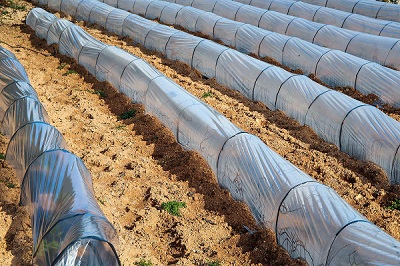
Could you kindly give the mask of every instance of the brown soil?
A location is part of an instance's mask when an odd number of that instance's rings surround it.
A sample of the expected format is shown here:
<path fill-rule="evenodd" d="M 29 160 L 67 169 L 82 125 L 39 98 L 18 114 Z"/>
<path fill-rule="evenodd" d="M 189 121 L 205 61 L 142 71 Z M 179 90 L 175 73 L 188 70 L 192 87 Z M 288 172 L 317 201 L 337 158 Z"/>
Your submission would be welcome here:
<path fill-rule="evenodd" d="M 203 159 L 195 152 L 183 150 L 177 143 L 172 134 L 153 117 L 145 114 L 143 106 L 132 103 L 106 83 L 100 83 L 72 60 L 58 54 L 54 47 L 48 47 L 44 41 L 37 38 L 32 30 L 23 23 L 28 11 L 0 8 L 11 13 L 0 16 L 0 44 L 13 52 L 24 66 L 36 91 L 49 114 L 51 122 L 65 137 L 72 152 L 81 157 L 92 174 L 95 195 L 104 213 L 117 230 L 120 242 L 119 253 L 123 265 L 132 265 L 142 259 L 150 260 L 156 265 L 204 265 L 218 261 L 223 265 L 302 265 L 302 261 L 290 259 L 285 251 L 276 245 L 274 233 L 258 228 L 245 205 L 233 200 L 227 191 L 219 188 L 214 175 Z M 212 79 L 205 79 L 186 65 L 168 60 L 161 55 L 133 45 L 131 40 L 119 38 L 103 31 L 99 27 L 79 22 L 82 27 L 95 37 L 106 43 L 118 46 L 146 60 L 166 75 L 223 114 L 239 127 L 259 137 L 269 146 L 282 156 L 319 181 L 333 188 L 350 204 L 370 220 L 400 241 L 400 211 L 387 209 L 387 205 L 396 198 L 400 198 L 400 186 L 389 186 L 383 171 L 374 164 L 358 161 L 341 152 L 334 145 L 321 141 L 310 128 L 302 126 L 279 111 L 270 111 L 261 103 L 249 101 L 238 93 L 222 86 Z M 32 245 L 30 220 L 26 212 L 19 204 L 20 187 L 11 168 L 0 159 L 0 228 L 0 265 L 31 265 Z M 183 201 L 187 206 L 181 210 L 181 216 L 172 216 L 161 209 L 161 203 L 172 200 Z M 119 115 L 131 109 L 137 110 L 135 117 L 121 121 Z M 8 141 L 5 137 L 0 137 L 0 152 L 5 153 Z M 31 3 L 21 0 L 20 4 L 29 10 L 33 7 Z M 207 92 L 211 92 L 211 97 L 201 97 Z M 66 74 L 73 69 L 76 73 Z"/>

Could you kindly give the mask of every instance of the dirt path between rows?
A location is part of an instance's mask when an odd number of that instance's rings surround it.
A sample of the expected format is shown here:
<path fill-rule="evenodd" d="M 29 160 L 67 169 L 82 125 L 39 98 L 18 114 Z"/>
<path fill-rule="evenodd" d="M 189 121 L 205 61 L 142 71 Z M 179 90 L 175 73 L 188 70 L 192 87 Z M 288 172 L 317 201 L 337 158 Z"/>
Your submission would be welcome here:
<path fill-rule="evenodd" d="M 72 60 L 61 55 L 36 37 L 31 29 L 24 24 L 25 17 L 32 4 L 21 0 L 18 5 L 26 6 L 26 10 L 5 9 L 11 13 L 0 16 L 0 44 L 13 52 L 24 66 L 30 79 L 50 117 L 52 123 L 66 138 L 70 150 L 82 159 L 92 174 L 96 198 L 105 214 L 117 230 L 120 241 L 119 254 L 123 265 L 132 265 L 142 259 L 150 260 L 155 265 L 208 265 L 217 261 L 224 265 L 302 265 L 301 261 L 291 260 L 285 251 L 276 245 L 274 234 L 257 227 L 246 206 L 233 200 L 228 192 L 219 188 L 215 176 L 202 158 L 195 152 L 183 150 L 177 143 L 172 134 L 154 118 L 145 114 L 143 106 L 132 103 L 106 83 L 100 83 Z M 348 202 L 370 220 L 394 237 L 400 239 L 400 210 L 389 210 L 386 206 L 393 200 L 400 197 L 400 186 L 390 186 L 383 171 L 374 164 L 358 161 L 341 152 L 334 146 L 321 140 L 307 127 L 301 126 L 278 111 L 270 111 L 263 104 L 249 101 L 238 93 L 217 84 L 215 80 L 205 79 L 186 65 L 168 60 L 161 55 L 132 44 L 131 40 L 118 38 L 96 26 L 78 22 L 88 32 L 105 43 L 118 46 L 144 59 L 173 80 L 223 114 L 236 125 L 260 138 L 282 156 L 319 181 L 333 188 Z M 20 188 L 12 170 L 4 162 L 0 168 L 0 265 L 31 265 L 32 251 L 30 220 L 25 210 L 18 205 Z M 187 206 L 181 210 L 181 216 L 172 216 L 160 208 L 161 203 L 172 200 L 183 201 Z M 133 108 L 137 114 L 132 118 L 123 120 L 118 117 Z M 8 141 L 5 137 L 0 137 L 0 152 L 5 153 Z"/>

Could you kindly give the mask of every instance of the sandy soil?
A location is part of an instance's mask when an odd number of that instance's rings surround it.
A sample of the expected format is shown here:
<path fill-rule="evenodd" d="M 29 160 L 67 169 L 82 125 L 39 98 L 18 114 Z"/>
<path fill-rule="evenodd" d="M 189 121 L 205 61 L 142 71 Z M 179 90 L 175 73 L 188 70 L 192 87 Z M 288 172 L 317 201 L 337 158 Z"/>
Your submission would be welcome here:
<path fill-rule="evenodd" d="M 18 4 L 26 6 L 26 11 L 0 7 L 0 11 L 9 11 L 0 18 L 0 44 L 13 52 L 24 66 L 42 102 L 49 114 L 52 123 L 66 138 L 70 150 L 82 159 L 92 174 L 95 194 L 104 213 L 117 230 L 120 241 L 119 254 L 123 265 L 132 265 L 142 259 L 150 260 L 156 265 L 205 265 L 218 261 L 223 265 L 302 265 L 302 261 L 290 259 L 286 252 L 276 245 L 274 233 L 258 228 L 245 205 L 233 200 L 227 191 L 220 189 L 212 172 L 203 159 L 195 152 L 183 150 L 177 143 L 172 134 L 153 117 L 145 115 L 143 105 L 133 104 L 106 83 L 100 83 L 72 60 L 56 53 L 54 47 L 48 47 L 44 41 L 38 39 L 24 23 L 27 12 L 33 7 L 31 3 L 21 0 Z M 307 127 L 301 126 L 278 111 L 270 111 L 261 103 L 249 101 L 237 93 L 201 76 L 186 65 L 168 60 L 161 55 L 132 44 L 131 40 L 118 38 L 96 26 L 78 22 L 84 29 L 105 43 L 115 45 L 143 58 L 183 87 L 216 109 L 241 128 L 259 137 L 268 145 L 282 156 L 319 181 L 332 187 L 348 202 L 370 220 L 400 241 L 400 211 L 387 209 L 387 205 L 396 198 L 400 198 L 400 186 L 389 186 L 383 171 L 374 164 L 358 161 L 341 152 L 334 146 L 321 140 Z M 0 265 L 30 265 L 32 253 L 30 220 L 25 210 L 18 205 L 20 188 L 12 169 L 0 159 Z M 181 217 L 173 216 L 160 209 L 161 203 L 171 200 L 184 201 L 187 206 L 181 210 Z M 131 109 L 137 110 L 135 117 L 123 120 L 118 116 Z M 9 139 L 0 137 L 0 152 L 5 153 Z M 201 97 L 207 92 L 211 92 L 211 97 Z M 77 72 L 68 75 L 69 69 Z"/>

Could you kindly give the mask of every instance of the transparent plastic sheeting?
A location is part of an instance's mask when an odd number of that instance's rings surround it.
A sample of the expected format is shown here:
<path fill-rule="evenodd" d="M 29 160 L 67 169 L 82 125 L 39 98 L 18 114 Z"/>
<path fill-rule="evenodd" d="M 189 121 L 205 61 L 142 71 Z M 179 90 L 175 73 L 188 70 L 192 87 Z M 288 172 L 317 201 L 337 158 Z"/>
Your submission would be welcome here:
<path fill-rule="evenodd" d="M 249 24 L 245 24 L 226 19 L 212 13 L 187 6 L 183 6 L 162 1 L 155 1 L 163 6 L 173 5 L 181 8 L 176 14 L 175 19 L 172 23 L 193 32 L 200 32 L 222 41 L 227 45 L 235 47 L 240 52 L 257 55 L 262 58 L 268 56 L 280 63 L 293 69 L 301 69 L 305 75 L 312 74 L 325 83 L 331 86 L 352 87 L 364 94 L 374 93 L 384 102 L 396 107 L 400 107 L 400 72 L 366 60 L 362 59 L 341 51 L 328 49 L 294 37 L 290 37 L 262 29 Z M 154 23 L 146 22 L 147 28 L 152 27 L 150 31 L 143 31 L 143 38 L 145 38 L 145 46 L 150 49 L 162 51 L 168 38 L 177 31 L 163 26 L 153 27 Z M 154 0 L 124 0 L 124 8 L 135 14 L 141 15 L 149 19 L 159 19 L 162 23 L 166 11 L 156 13 L 152 8 Z M 124 30 L 125 35 L 134 36 L 142 33 L 131 31 L 129 21 L 124 24 L 116 21 L 123 21 L 128 15 L 121 13 L 122 17 L 115 19 L 108 16 L 106 28 L 110 31 L 121 35 Z M 243 21 L 247 21 L 252 17 L 244 18 L 247 13 L 242 12 L 237 14 L 242 16 Z M 159 43 L 158 36 L 165 34 L 165 41 Z M 112 1 L 114 6 L 118 6 L 118 1 Z M 69 3 L 69 0 L 65 0 L 61 3 Z M 118 9 L 109 14 L 117 13 Z M 141 20 L 141 26 L 146 24 Z M 142 39 L 137 42 L 144 43 Z M 128 1 L 131 3 L 129 7 Z M 208 72 L 206 76 L 210 76 Z"/>
<path fill-rule="evenodd" d="M 111 82 L 118 90 L 122 89 L 132 100 L 144 103 L 147 112 L 155 116 L 172 131 L 180 144 L 187 149 L 195 150 L 201 154 L 217 175 L 219 183 L 230 191 L 233 197 L 248 204 L 253 215 L 260 224 L 277 232 L 277 242 L 287 248 L 292 257 L 303 257 L 310 265 L 323 264 L 329 259 L 339 264 L 349 264 L 349 258 L 359 255 L 364 262 L 370 263 L 394 265 L 400 263 L 398 251 L 400 243 L 368 221 L 348 205 L 331 189 L 317 182 L 271 150 L 258 137 L 244 132 L 230 122 L 226 118 L 192 95 L 172 81 L 159 73 L 141 59 L 113 46 L 101 46 L 94 38 L 72 23 L 65 23 L 66 27 L 59 32 L 59 39 L 68 40 L 63 35 L 68 32 L 69 43 L 74 43 L 78 49 L 82 43 L 87 43 L 81 47 L 82 51 L 89 46 L 93 57 L 98 58 L 96 66 L 91 65 L 92 72 L 97 78 Z M 34 29 L 40 24 L 42 28 L 41 16 L 45 15 L 42 9 L 31 9 L 26 22 Z M 59 50 L 68 55 L 76 54 L 65 47 L 73 48 L 63 42 L 58 43 Z M 368 224 L 353 238 L 348 237 L 355 233 L 352 224 Z M 362 248 L 363 245 L 379 246 L 379 249 Z M 340 251 L 340 258 L 329 250 Z M 43 157 L 36 164 L 40 164 L 47 159 Z M 296 248 L 288 247 L 292 243 L 297 243 Z M 348 244 L 350 253 L 346 253 Z M 54 19 L 54 24 L 61 20 Z M 80 61 L 81 53 L 76 60 Z M 35 179 L 29 175 L 30 180 Z"/>
<path fill-rule="evenodd" d="M 324 6 L 334 9 L 359 14 L 361 15 L 384 20 L 400 22 L 400 5 L 370 0 L 300 0 L 303 2 L 315 5 Z M 266 1 L 268 0 L 251 0 L 254 2 L 259 2 Z"/>
<path fill-rule="evenodd" d="M 240 22 L 244 22 L 258 27 L 278 33 L 299 38 L 327 48 L 339 50 L 382 65 L 391 67 L 396 69 L 400 69 L 400 39 L 374 35 L 341 28 L 331 25 L 323 24 L 292 16 L 252 6 L 229 0 L 195 0 L 191 1 L 177 0 L 165 0 L 174 3 L 194 7 L 202 10 L 211 12 L 226 18 Z M 135 8 L 137 3 L 143 2 L 140 0 L 128 0 L 136 2 L 129 9 Z M 128 1 L 126 0 L 113 0 L 118 3 Z M 205 21 L 205 23 L 213 23 L 213 21 Z M 175 15 L 180 11 L 175 9 Z M 169 14 L 170 18 L 174 14 Z M 161 19 L 164 23 L 168 22 Z M 122 6 L 126 7 L 126 3 Z M 162 15 L 165 13 L 163 9 Z"/>
<path fill-rule="evenodd" d="M 161 52 L 171 59 L 184 62 L 198 70 L 205 76 L 209 78 L 216 78 L 218 82 L 241 93 L 249 99 L 263 102 L 271 110 L 281 109 L 287 116 L 297 120 L 300 124 L 310 126 L 323 139 L 338 146 L 343 151 L 359 159 L 374 162 L 384 169 L 391 183 L 400 183 L 400 123 L 385 114 L 374 107 L 366 105 L 345 95 L 322 86 L 303 75 L 296 75 L 246 55 L 237 51 L 215 43 L 145 19 L 133 14 L 121 16 L 122 28 L 117 31 L 150 49 L 156 50 Z M 104 51 L 98 55 L 89 55 L 97 61 L 91 61 L 88 70 L 100 80 L 107 80 L 117 88 L 121 87 L 121 91 L 126 91 L 126 79 L 131 80 L 126 69 L 130 70 L 130 64 L 136 64 L 141 61 L 131 55 L 120 56 L 114 52 L 115 48 L 102 48 Z M 98 41 L 89 42 L 88 38 L 76 31 L 74 27 L 66 27 L 65 24 L 57 21 L 51 25 L 64 24 L 59 30 L 59 38 L 51 36 L 47 39 L 50 44 L 59 41 L 59 51 L 74 58 L 86 66 L 84 58 L 88 57 L 85 43 L 92 44 Z M 103 10 L 107 10 L 104 16 L 113 12 L 106 4 L 93 0 L 73 1 L 79 10 L 81 3 L 90 4 L 93 9 L 100 10 L 99 6 L 104 6 Z M 140 88 L 135 91 L 132 100 L 140 102 L 145 97 L 146 91 Z M 125 63 L 120 66 L 112 66 L 115 57 Z M 377 74 L 364 77 L 373 84 L 377 84 L 372 80 Z M 321 64 L 329 64 L 329 57 L 322 59 Z M 49 36 L 52 31 L 53 26 L 49 26 Z M 86 19 L 92 14 L 87 12 Z M 44 17 L 45 25 L 49 21 Z"/>
<path fill-rule="evenodd" d="M 372 18 L 365 16 L 342 11 L 327 7 L 323 7 L 294 0 L 266 0 L 262 1 L 244 0 L 233 0 L 236 2 L 261 8 L 293 16 L 320 23 L 327 24 L 355 31 L 400 39 L 400 23 L 396 22 Z"/>
<path fill-rule="evenodd" d="M 117 235 L 113 227 L 104 216 L 94 197 L 90 174 L 79 158 L 65 150 L 67 145 L 61 133 L 55 128 L 48 124 L 49 119 L 45 110 L 41 104 L 35 91 L 29 83 L 25 70 L 12 53 L 0 46 L 0 100 L 1 132 L 10 138 L 5 160 L 14 168 L 21 185 L 21 204 L 27 207 L 32 221 L 33 249 L 33 262 L 37 265 L 82 265 L 118 265 L 119 261 L 114 248 L 118 243 Z M 54 17 L 46 14 L 47 18 Z"/>

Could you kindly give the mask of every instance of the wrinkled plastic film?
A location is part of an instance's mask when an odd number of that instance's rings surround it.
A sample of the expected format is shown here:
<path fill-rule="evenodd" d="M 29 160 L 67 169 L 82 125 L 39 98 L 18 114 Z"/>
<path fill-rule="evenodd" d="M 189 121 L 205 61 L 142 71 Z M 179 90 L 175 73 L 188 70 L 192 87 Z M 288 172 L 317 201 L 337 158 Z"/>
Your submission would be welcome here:
<path fill-rule="evenodd" d="M 355 108 L 364 104 L 336 91 L 330 91 L 320 95 L 309 107 L 307 112 L 305 124 L 311 127 L 317 135 L 326 141 L 334 144 L 339 147 L 340 145 L 340 132 L 343 120 L 344 120 L 349 112 Z M 324 118 L 319 114 L 324 113 Z"/>
<path fill-rule="evenodd" d="M 271 65 L 267 63 L 260 61 L 248 56 L 234 50 L 230 49 L 222 53 L 219 58 L 217 63 L 216 72 L 216 77 L 218 82 L 238 91 L 246 97 L 252 99 L 254 85 L 256 81 L 258 76 L 267 68 L 271 67 Z"/>
<path fill-rule="evenodd" d="M 112 256 L 115 251 L 113 249 L 108 243 L 94 239 L 87 238 L 85 239 L 79 240 L 73 243 L 60 254 L 55 264 L 56 266 L 71 265 L 78 265 L 76 264 L 86 265 L 90 263 L 97 265 L 103 264 L 106 265 L 117 265 L 118 261 Z M 92 225 L 94 222 L 98 222 L 93 220 Z"/>
<path fill-rule="evenodd" d="M 93 238 L 106 243 L 107 249 L 113 251 L 106 253 L 101 251 L 100 244 L 97 251 L 92 249 L 82 252 L 79 256 L 85 256 L 88 264 L 96 260 L 92 255 L 97 252 L 104 254 L 99 258 L 116 265 L 120 264 L 115 249 L 118 244 L 115 230 L 102 213 L 94 197 L 90 175 L 79 158 L 64 150 L 67 145 L 62 135 L 53 127 L 48 124 L 48 116 L 27 78 L 23 82 L 18 76 L 25 72 L 21 64 L 13 66 L 10 60 L 17 61 L 13 55 L 0 47 L 0 58 L 6 58 L 0 62 L 0 66 L 4 68 L 3 81 L 12 76 L 6 73 L 14 71 L 15 80 L 9 84 L 1 87 L 0 99 L 2 112 L 2 121 L 0 131 L 11 139 L 7 149 L 6 160 L 15 170 L 21 185 L 21 204 L 26 206 L 31 217 L 33 241 L 33 263 L 40 265 L 48 265 L 53 264 L 59 254 L 61 254 L 68 244 L 76 241 L 80 238 Z M 89 222 L 77 223 L 77 219 L 71 224 L 64 223 L 71 217 L 87 216 L 88 214 L 104 222 L 95 222 L 94 230 L 89 230 Z M 47 23 L 53 17 L 34 11 L 32 13 L 36 20 L 32 25 L 38 26 L 48 24 L 48 28 L 56 23 Z M 68 23 L 61 23 L 64 27 L 54 27 L 52 38 L 57 42 L 65 30 L 73 28 L 68 26 Z M 72 45 L 65 45 L 70 47 L 66 53 L 70 56 L 74 56 Z M 81 39 L 82 36 L 70 35 L 72 39 Z M 57 151 L 70 155 L 64 157 Z M 90 193 L 86 193 L 84 187 L 89 188 Z M 28 16 L 27 21 L 34 21 Z M 42 31 L 37 32 L 44 36 Z M 41 17 L 45 23 L 40 22 Z M 40 13 L 44 16 L 36 16 Z M 58 35 L 58 40 L 54 36 Z"/>
<path fill-rule="evenodd" d="M 234 125 L 225 117 L 209 107 L 209 106 L 196 104 L 189 106 L 182 111 L 180 115 L 178 127 L 178 142 L 186 149 L 199 151 L 202 156 L 210 166 L 214 173 L 218 173 L 217 165 L 219 154 L 225 142 L 231 137 L 243 131 Z"/>
<path fill-rule="evenodd" d="M 31 164 L 26 173 L 21 188 L 21 204 L 28 207 L 27 208 L 32 220 L 32 226 L 35 260 L 38 261 L 53 261 L 71 242 L 84 237 L 89 237 L 105 241 L 110 240 L 116 240 L 115 235 L 115 231 L 105 218 L 94 197 L 90 174 L 81 160 L 74 155 L 64 150 L 47 151 L 40 156 Z M 97 221 L 94 228 L 85 228 L 90 223 L 81 220 L 86 217 Z M 109 225 L 108 228 L 101 223 L 100 220 Z M 53 246 L 48 244 L 53 242 Z M 80 225 L 78 221 L 83 222 Z M 118 244 L 115 242 L 110 244 Z"/>
<path fill-rule="evenodd" d="M 177 86 L 174 82 L 163 76 L 153 79 L 148 88 L 146 95 L 145 107 L 148 113 L 158 118 L 162 124 L 163 124 L 172 131 L 175 137 L 177 137 L 178 131 L 178 126 L 180 114 L 186 107 L 193 105 L 200 104 L 200 102 L 192 95 Z"/>
<path fill-rule="evenodd" d="M 195 50 L 194 50 L 192 62 L 192 67 L 200 71 L 201 74 L 209 78 L 216 78 L 216 69 L 217 63 L 221 54 L 225 51 L 230 49 L 226 47 L 218 44 L 211 41 L 206 40 L 200 43 L 199 43 Z"/>
<path fill-rule="evenodd" d="M 19 98 L 8 108 L 2 121 L 1 127 L 0 129 L 3 134 L 10 137 L 21 127 L 28 123 L 33 122 L 44 122 L 48 123 L 49 119 L 46 111 L 38 99 L 27 96 L 28 97 Z"/>
<path fill-rule="evenodd" d="M 3 88 L 2 89 L 0 95 L 0 121 L 4 119 L 5 114 L 8 108 L 17 100 L 21 98 L 28 97 L 35 98 L 33 99 L 38 99 L 38 97 L 35 91 L 29 83 L 22 81 L 16 81 L 12 83 L 11 83 Z"/>
<path fill-rule="evenodd" d="M 235 134 L 234 130 L 227 133 L 219 133 L 222 137 L 216 137 L 217 143 L 222 143 L 223 139 L 227 138 L 217 161 L 217 176 L 221 185 L 229 189 L 235 198 L 242 200 L 248 204 L 254 216 L 262 224 L 270 224 L 273 229 L 276 224 L 279 210 L 281 204 L 292 188 L 305 183 L 316 183 L 315 181 L 284 160 L 266 147 L 264 143 L 256 137 L 249 134 L 239 132 Z M 152 79 L 145 94 L 145 106 L 147 111 L 155 116 L 179 138 L 181 133 L 187 147 L 199 147 L 199 143 L 206 144 L 209 139 L 205 140 L 197 139 L 196 134 L 190 134 L 186 131 L 193 127 L 189 124 L 199 125 L 203 123 L 196 110 L 203 110 L 200 105 L 205 105 L 164 76 L 159 76 Z M 269 92 L 270 84 L 274 84 L 275 95 L 274 100 L 282 85 L 297 77 L 293 74 L 283 71 L 277 67 L 271 66 L 262 71 L 255 82 L 254 95 L 261 96 L 255 92 Z M 316 249 L 313 256 L 315 261 L 323 261 L 327 255 L 325 251 Z M 210 43 L 209 41 L 202 41 L 194 50 L 194 54 L 200 48 Z M 214 120 L 214 126 L 219 124 L 219 119 L 215 119 L 215 114 L 209 114 Z M 299 234 L 302 241 L 307 242 L 307 234 Z M 288 228 L 294 232 L 303 230 L 294 226 Z M 298 240 L 297 236 L 290 235 L 287 241 Z M 314 242 L 308 243 L 309 246 L 319 248 Z M 192 146 L 188 142 L 190 138 L 195 138 Z M 196 116 L 191 115 L 186 116 L 187 112 L 193 112 Z M 309 195 L 306 193 L 300 193 L 301 197 Z M 265 84 L 268 84 L 268 90 L 265 90 Z M 306 98 L 311 94 L 304 93 Z M 346 216 L 338 219 L 346 220 Z M 296 254 L 289 251 L 293 257 Z M 327 220 L 320 219 L 322 223 Z M 214 141 L 210 137 L 210 143 Z M 214 157 L 212 152 L 210 159 Z M 307 208 L 309 212 L 313 208 Z"/>
<path fill-rule="evenodd" d="M 301 39 L 321 45 L 328 48 L 341 50 L 352 54 L 359 57 L 396 68 L 400 67 L 398 62 L 400 53 L 391 53 L 393 44 L 398 39 L 357 32 L 326 24 L 322 24 L 291 16 L 273 11 L 269 11 L 261 8 L 260 13 L 264 10 L 264 13 L 258 23 L 253 25 L 278 33 L 301 38 Z M 236 16 L 240 9 L 243 8 L 243 4 L 228 0 L 205 1 L 197 6 L 193 5 L 199 1 L 195 0 L 191 6 L 207 11 L 210 11 L 221 16 L 235 20 L 238 20 Z M 275 5 L 279 9 L 283 7 L 289 11 L 289 8 L 293 6 L 296 2 L 285 0 L 282 1 L 274 0 L 269 9 Z M 374 22 L 369 28 L 366 24 L 364 20 L 359 21 L 358 29 L 363 28 L 373 31 L 371 28 L 376 27 Z M 333 28 L 328 31 L 324 31 L 325 38 L 333 40 L 323 42 L 321 39 L 323 35 L 318 33 L 326 28 Z M 346 49 L 349 43 L 353 39 L 352 44 L 355 47 L 362 47 L 362 49 Z M 331 32 L 335 32 L 342 37 L 338 38 Z M 388 23 L 381 23 L 382 29 Z M 257 23 L 248 19 L 246 22 L 253 23 Z M 320 35 L 319 41 L 314 40 Z M 323 15 L 318 18 L 323 20 Z M 387 55 L 382 59 L 382 54 Z M 380 47 L 378 50 L 373 47 Z"/>
<path fill-rule="evenodd" d="M 400 38 L 400 31 L 397 29 L 400 27 L 400 23 L 394 22 L 390 20 L 381 20 L 375 19 L 379 10 L 382 6 L 371 13 L 375 13 L 372 18 L 361 15 L 348 13 L 361 8 L 363 3 L 365 9 L 365 1 L 361 1 L 347 2 L 351 5 L 341 10 L 347 10 L 345 11 L 338 10 L 334 3 L 332 8 L 323 6 L 323 7 L 317 5 L 289 0 L 276 0 L 272 1 L 238 1 L 244 4 L 252 5 L 260 9 L 264 9 L 302 18 L 307 20 L 335 26 L 346 29 L 381 36 Z M 388 24 L 392 24 L 396 27 L 390 32 L 382 31 Z M 234 9 L 226 5 L 225 5 L 228 10 Z M 328 2 L 333 3 L 333 0 Z"/>
<path fill-rule="evenodd" d="M 221 186 L 229 190 L 234 198 L 245 202 L 249 207 L 257 222 L 268 228 L 275 228 L 276 220 L 280 205 L 287 192 L 293 187 L 304 182 L 310 182 L 314 180 L 296 168 L 289 162 L 278 156 L 257 137 L 249 134 L 238 134 L 226 142 L 221 152 L 218 163 L 218 181 Z M 268 205 L 268 208 L 263 207 Z"/>
<path fill-rule="evenodd" d="M 334 190 L 324 185 L 314 182 L 309 182 L 293 188 L 287 195 L 280 206 L 276 227 L 276 231 L 278 243 L 286 249 L 291 251 L 291 256 L 295 258 L 304 258 L 309 265 L 325 265 L 326 258 L 329 254 L 329 249 L 338 232 L 349 223 L 356 221 L 365 221 L 365 218 L 351 207 L 342 199 L 337 194 Z M 343 254 L 350 255 L 352 250 L 348 250 L 343 246 Z M 318 224 L 324 224 L 323 228 Z"/>
<path fill-rule="evenodd" d="M 323 93 L 329 91 L 329 89 L 321 85 L 315 83 L 310 86 L 309 80 L 310 79 L 303 75 L 299 75 L 289 79 L 282 84 L 276 97 L 276 103 L 275 108 L 284 111 L 287 116 L 292 118 L 299 122 L 303 126 L 305 123 L 306 117 L 309 107 L 316 98 Z"/>
<path fill-rule="evenodd" d="M 353 223 L 345 227 L 337 236 L 330 249 L 329 255 L 326 262 L 326 265 L 372 265 L 376 264 L 376 258 L 380 258 L 380 265 L 398 265 L 399 256 L 398 251 L 400 248 L 399 242 L 393 240 L 382 230 L 370 222 L 356 222 L 358 223 Z M 342 249 L 345 245 L 346 249 Z"/>
<path fill-rule="evenodd" d="M 382 19 L 392 21 L 400 22 L 400 6 L 395 4 L 376 1 L 364 0 L 359 1 L 337 0 L 301 0 L 304 2 L 316 5 L 325 6 L 339 10 L 355 13 L 374 18 Z"/>
<path fill-rule="evenodd" d="M 167 44 L 173 35 L 178 33 L 181 32 L 177 30 L 164 25 L 159 24 L 151 29 L 148 33 L 143 44 L 147 49 L 158 51 L 164 54 L 166 53 Z"/>
<path fill-rule="evenodd" d="M 7 149 L 7 155 L 6 160 L 8 164 L 14 168 L 17 177 L 21 184 L 26 171 L 30 164 L 40 155 L 45 151 L 57 149 L 66 149 L 67 145 L 65 140 L 61 133 L 57 129 L 46 123 L 42 122 L 32 122 L 18 129 L 16 133 L 12 136 Z"/>
<path fill-rule="evenodd" d="M 382 167 L 387 174 L 391 183 L 399 183 L 399 176 L 393 176 L 397 173 L 392 171 L 393 164 L 398 164 L 393 160 L 397 160 L 396 152 L 400 144 L 400 129 L 398 126 L 398 122 L 378 110 L 371 112 L 372 106 L 363 106 L 363 107 L 355 109 L 350 113 L 348 115 L 344 121 L 341 131 L 341 150 L 347 153 L 351 156 L 364 160 L 373 162 Z"/>

